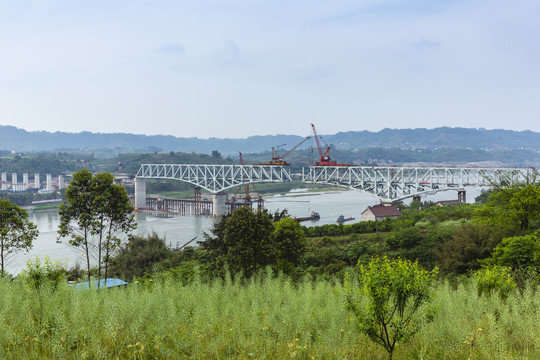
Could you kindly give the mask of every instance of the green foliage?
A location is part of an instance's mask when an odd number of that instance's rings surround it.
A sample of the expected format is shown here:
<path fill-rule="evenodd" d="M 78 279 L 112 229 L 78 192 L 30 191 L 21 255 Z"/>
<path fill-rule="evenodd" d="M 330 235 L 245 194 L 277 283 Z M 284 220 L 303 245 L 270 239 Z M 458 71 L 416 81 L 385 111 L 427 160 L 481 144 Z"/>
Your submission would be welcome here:
<path fill-rule="evenodd" d="M 7 263 L 12 254 L 22 251 L 27 251 L 32 247 L 33 241 L 39 234 L 36 225 L 28 220 L 28 215 L 26 211 L 13 204 L 8 200 L 0 199 L 0 276 L 4 274 Z"/>
<path fill-rule="evenodd" d="M 150 274 L 156 266 L 162 263 L 173 256 L 174 252 L 167 247 L 164 239 L 159 237 L 154 231 L 153 233 L 145 236 L 139 236 L 135 235 L 130 237 L 129 242 L 120 247 L 117 253 L 112 260 L 112 273 L 116 276 L 118 276 L 130 282 L 133 278 L 140 277 Z"/>
<path fill-rule="evenodd" d="M 495 292 L 502 300 L 506 300 L 516 286 L 516 284 L 511 274 L 511 268 L 496 265 L 491 267 L 486 267 L 476 271 L 475 276 L 477 284 L 478 296 L 482 296 L 484 294 L 487 296 L 492 296 Z"/>
<path fill-rule="evenodd" d="M 84 169 L 73 174 L 73 179 L 65 192 L 66 199 L 59 209 L 60 221 L 58 233 L 60 239 L 67 236 L 70 245 L 82 248 L 86 258 L 89 285 L 90 281 L 91 258 L 97 259 L 98 278 L 100 278 L 102 265 L 106 265 L 105 276 L 106 276 L 111 253 L 120 245 L 120 238 L 116 235 L 121 234 L 129 235 L 136 226 L 134 219 L 133 208 L 130 204 L 126 191 L 122 186 L 114 184 L 114 177 L 108 173 L 103 173 L 92 175 L 88 170 Z"/>
<path fill-rule="evenodd" d="M 540 185 L 532 183 L 533 184 L 520 184 L 497 188 L 489 197 L 485 205 L 477 211 L 477 218 L 490 224 L 516 230 L 525 231 L 529 229 L 531 222 L 540 220 Z"/>
<path fill-rule="evenodd" d="M 405 342 L 417 332 L 421 321 L 433 319 L 431 311 L 422 319 L 415 313 L 422 307 L 429 303 L 432 299 L 433 285 L 438 270 L 429 272 L 421 268 L 418 263 L 400 259 L 390 260 L 386 256 L 381 258 L 377 257 L 373 258 L 367 266 L 360 265 L 358 278 L 360 285 L 359 289 L 354 288 L 348 279 L 345 284 L 347 291 L 347 307 L 354 312 L 359 329 L 363 333 L 369 336 L 371 340 L 383 346 L 391 359 L 397 342 Z"/>
<path fill-rule="evenodd" d="M 211 231 L 213 236 L 205 233 L 205 240 L 199 243 L 203 253 L 201 259 L 210 273 L 223 276 L 226 267 L 234 274 L 241 273 L 248 278 L 259 269 L 269 266 L 273 266 L 278 270 L 292 273 L 299 263 L 306 247 L 304 233 L 302 227 L 292 219 L 288 218 L 285 211 L 271 214 L 266 211 L 254 212 L 250 207 L 240 207 L 231 214 L 224 217 L 216 223 Z"/>
<path fill-rule="evenodd" d="M 289 217 L 285 217 L 274 223 L 274 229 L 271 237 L 275 254 L 276 261 L 278 265 L 278 269 L 286 273 L 293 271 L 295 267 L 299 265 L 301 258 L 305 252 L 306 248 L 306 244 L 304 232 L 302 226 L 295 220 Z"/>
<path fill-rule="evenodd" d="M 520 236 L 505 238 L 495 247 L 491 259 L 489 259 L 485 262 L 492 264 L 509 267 L 515 270 L 520 269 L 529 269 L 537 271 L 540 271 L 540 238 L 536 235 L 526 235 L 524 236 Z"/>
<path fill-rule="evenodd" d="M 50 174 L 56 176 L 66 171 L 74 171 L 80 168 L 80 163 L 68 155 L 60 153 L 49 153 L 45 154 L 40 154 L 32 156 L 18 156 L 0 157 L 0 166 L 3 172 L 12 173 L 29 173 Z"/>
<path fill-rule="evenodd" d="M 392 235 L 387 238 L 387 243 L 389 248 L 393 249 L 402 248 L 406 249 L 410 249 L 416 246 L 420 243 L 422 239 L 422 235 L 417 227 L 407 227 L 400 230 L 392 232 Z"/>
<path fill-rule="evenodd" d="M 55 290 L 59 284 L 65 280 L 66 272 L 66 264 L 56 261 L 52 262 L 47 255 L 42 263 L 39 257 L 37 257 L 33 260 L 28 260 L 26 268 L 21 272 L 20 276 L 27 284 L 31 288 L 39 291 L 44 287 L 51 287 Z"/>
<path fill-rule="evenodd" d="M 205 281 L 195 271 L 194 280 L 184 283 L 179 279 L 168 277 L 147 287 L 140 284 L 130 284 L 125 288 L 108 291 L 94 291 L 62 285 L 42 297 L 42 309 L 38 301 L 38 293 L 21 281 L 0 281 L 0 359 L 179 359 L 383 359 L 387 357 L 385 350 L 357 331 L 355 322 L 349 320 L 351 313 L 343 305 L 346 295 L 341 282 L 307 279 L 292 282 L 288 277 L 266 272 L 254 275 L 249 281 L 229 278 Z M 478 297 L 473 282 L 465 279 L 452 286 L 442 281 L 436 284 L 433 303 L 437 304 L 438 311 L 432 322 L 422 324 L 412 338 L 396 347 L 395 359 L 539 359 L 538 332 L 540 321 L 540 292 L 527 289 L 522 295 L 514 291 L 504 303 L 497 297 Z"/>
<path fill-rule="evenodd" d="M 481 266 L 479 260 L 485 259 L 491 256 L 492 250 L 501 239 L 502 234 L 492 227 L 484 224 L 472 223 L 474 224 L 467 223 L 461 227 L 449 230 L 450 234 L 440 238 L 440 241 L 435 242 L 435 246 L 433 252 L 437 260 L 437 264 L 443 274 L 447 274 L 451 273 L 458 274 L 465 274 L 472 270 L 478 270 Z"/>

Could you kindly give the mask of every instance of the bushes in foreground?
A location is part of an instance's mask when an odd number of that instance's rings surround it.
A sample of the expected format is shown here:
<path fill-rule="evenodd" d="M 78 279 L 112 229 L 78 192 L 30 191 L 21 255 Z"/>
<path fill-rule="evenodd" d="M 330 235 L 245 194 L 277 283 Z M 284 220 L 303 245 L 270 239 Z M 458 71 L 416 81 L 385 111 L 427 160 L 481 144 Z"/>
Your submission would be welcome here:
<path fill-rule="evenodd" d="M 55 291 L 37 293 L 23 281 L 0 281 L 0 359 L 36 358 L 97 359 L 122 358 L 161 359 L 264 359 L 352 359 L 359 358 L 386 359 L 386 352 L 357 331 L 355 321 L 345 305 L 346 291 L 339 282 L 307 279 L 294 283 L 288 278 L 264 271 L 243 282 L 229 278 L 203 283 L 195 270 L 195 279 L 187 284 L 166 276 L 144 285 L 133 284 L 121 289 L 80 290 L 62 283 Z M 445 282 L 436 283 L 433 302 L 438 311 L 431 323 L 422 323 L 414 337 L 396 347 L 394 359 L 424 358 L 445 359 L 540 358 L 540 293 L 527 289 L 522 293 L 514 291 L 504 300 L 497 296 L 478 296 L 476 279 L 467 279 L 451 286 Z"/>

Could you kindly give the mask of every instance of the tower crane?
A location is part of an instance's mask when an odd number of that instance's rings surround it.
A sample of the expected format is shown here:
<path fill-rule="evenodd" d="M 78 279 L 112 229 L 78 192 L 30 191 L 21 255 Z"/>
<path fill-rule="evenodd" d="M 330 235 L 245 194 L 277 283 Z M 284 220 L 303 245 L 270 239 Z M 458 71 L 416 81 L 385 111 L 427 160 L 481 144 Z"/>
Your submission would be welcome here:
<path fill-rule="evenodd" d="M 261 163 L 258 165 L 271 165 L 286 166 L 291 165 L 283 159 L 285 158 L 285 157 L 295 150 L 300 146 L 306 141 L 312 137 L 308 136 L 288 151 L 283 155 L 281 156 L 279 155 L 274 147 L 272 147 L 272 160 L 268 162 Z"/>
<path fill-rule="evenodd" d="M 339 164 L 335 161 L 331 160 L 330 155 L 330 146 L 328 146 L 328 144 L 326 149 L 323 154 L 321 145 L 319 140 L 319 136 L 313 123 L 311 123 L 318 150 L 320 157 L 320 161 L 316 162 L 316 166 L 351 166 L 347 164 Z"/>

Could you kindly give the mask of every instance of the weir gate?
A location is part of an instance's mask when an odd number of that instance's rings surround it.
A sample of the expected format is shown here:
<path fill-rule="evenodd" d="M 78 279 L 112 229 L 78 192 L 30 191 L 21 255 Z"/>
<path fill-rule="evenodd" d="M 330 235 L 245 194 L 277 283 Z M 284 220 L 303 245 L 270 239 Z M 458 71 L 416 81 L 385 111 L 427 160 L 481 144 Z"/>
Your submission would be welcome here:
<path fill-rule="evenodd" d="M 290 174 L 290 167 L 271 165 L 207 165 L 163 164 L 142 164 L 135 178 L 135 207 L 139 209 L 148 208 L 146 193 L 146 179 L 174 180 L 183 181 L 210 192 L 211 200 L 204 200 L 204 210 L 215 216 L 223 215 L 229 212 L 234 204 L 227 203 L 227 190 L 242 185 L 265 182 L 287 182 L 298 179 L 305 183 L 337 185 L 370 193 L 385 201 L 395 201 L 411 197 L 424 195 L 447 190 L 464 190 L 468 187 L 489 187 L 529 182 L 538 175 L 538 169 L 532 168 L 427 167 L 319 166 L 304 167 L 301 174 Z M 197 213 L 201 215 L 202 204 L 195 195 L 195 200 L 186 200 L 168 201 L 166 208 L 180 209 L 184 206 L 190 209 L 199 209 Z M 158 209 L 156 200 L 154 210 Z M 148 201 L 154 206 L 153 199 Z"/>

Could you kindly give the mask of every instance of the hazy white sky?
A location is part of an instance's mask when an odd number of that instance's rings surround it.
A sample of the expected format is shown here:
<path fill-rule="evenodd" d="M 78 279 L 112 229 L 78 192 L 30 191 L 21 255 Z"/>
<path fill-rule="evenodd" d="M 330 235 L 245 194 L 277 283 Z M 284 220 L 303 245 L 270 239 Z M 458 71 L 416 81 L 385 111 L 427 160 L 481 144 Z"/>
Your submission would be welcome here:
<path fill-rule="evenodd" d="M 449 126 L 540 130 L 540 0 L 294 0 L 217 0 L 211 1 L 145 0 L 0 0 L 0 124 L 17 126 L 28 130 L 114 132 L 173 135 L 183 137 L 241 137 L 270 134 L 310 134 L 310 122 L 315 123 L 320 133 L 332 134 L 340 131 Z"/>

